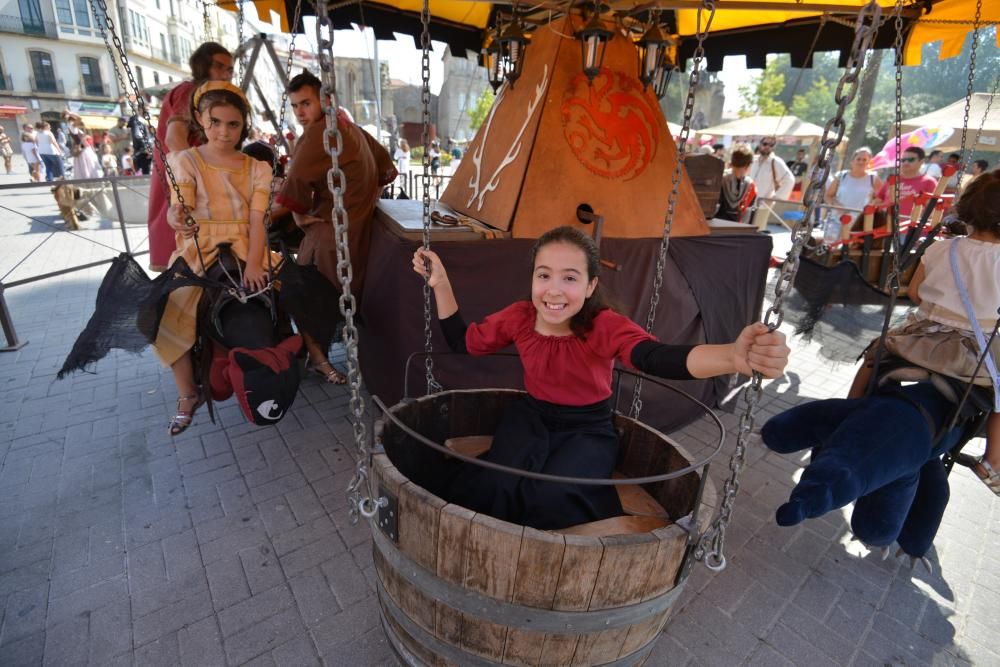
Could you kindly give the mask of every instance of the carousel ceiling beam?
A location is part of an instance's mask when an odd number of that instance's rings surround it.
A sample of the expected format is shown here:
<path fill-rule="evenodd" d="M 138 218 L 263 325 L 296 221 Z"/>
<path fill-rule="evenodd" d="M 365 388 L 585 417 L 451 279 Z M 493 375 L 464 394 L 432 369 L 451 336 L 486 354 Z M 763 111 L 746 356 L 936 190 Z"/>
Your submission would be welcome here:
<path fill-rule="evenodd" d="M 716 5 L 717 10 L 737 11 L 779 11 L 789 13 L 818 13 L 856 15 L 861 7 L 804 0 L 791 4 L 777 0 L 717 0 Z M 605 3 L 614 11 L 630 14 L 645 12 L 653 9 L 670 10 L 698 10 L 701 6 L 701 0 L 660 0 L 636 5 L 628 0 L 611 0 Z M 566 2 L 552 1 L 532 5 L 532 11 L 548 11 L 553 10 L 566 11 Z M 922 15 L 921 5 L 913 5 L 902 9 L 903 18 L 916 18 Z M 513 0 L 459 0 L 466 2 L 487 2 L 494 5 L 514 5 Z M 344 4 L 353 4 L 358 0 L 348 0 Z"/>

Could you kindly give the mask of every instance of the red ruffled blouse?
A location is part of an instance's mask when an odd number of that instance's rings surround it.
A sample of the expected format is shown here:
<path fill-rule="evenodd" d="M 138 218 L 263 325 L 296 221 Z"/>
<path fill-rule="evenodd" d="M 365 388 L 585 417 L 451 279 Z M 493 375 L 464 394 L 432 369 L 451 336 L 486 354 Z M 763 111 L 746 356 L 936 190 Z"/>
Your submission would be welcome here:
<path fill-rule="evenodd" d="M 614 359 L 619 359 L 628 369 L 635 369 L 630 358 L 634 346 L 643 341 L 656 339 L 627 317 L 609 309 L 603 310 L 594 318 L 593 327 L 584 340 L 574 335 L 550 336 L 535 332 L 536 310 L 531 301 L 519 301 L 487 317 L 483 322 L 470 325 L 466 333 L 466 346 L 469 354 L 476 356 L 491 354 L 514 344 L 520 356 L 524 370 L 524 384 L 528 393 L 536 399 L 567 406 L 589 405 L 610 398 Z"/>

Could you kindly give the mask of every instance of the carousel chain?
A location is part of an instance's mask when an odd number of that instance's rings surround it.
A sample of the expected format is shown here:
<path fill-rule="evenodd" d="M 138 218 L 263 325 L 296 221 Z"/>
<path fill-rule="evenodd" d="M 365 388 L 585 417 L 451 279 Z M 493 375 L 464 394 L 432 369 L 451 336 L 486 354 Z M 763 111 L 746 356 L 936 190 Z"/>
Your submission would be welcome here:
<path fill-rule="evenodd" d="M 785 259 L 776 283 L 774 301 L 765 316 L 764 322 L 773 332 L 783 321 L 783 300 L 793 282 L 799 266 L 801 252 L 811 235 L 811 220 L 816 207 L 822 200 L 822 192 L 829 177 L 831 157 L 846 133 L 845 112 L 857 94 L 862 67 L 881 18 L 881 9 L 876 0 L 872 0 L 859 11 L 854 28 L 855 34 L 847 65 L 837 87 L 834 97 L 837 107 L 835 114 L 825 125 L 816 162 L 810 174 L 810 181 L 804 192 L 805 215 L 795 225 L 792 231 L 793 245 Z M 744 392 L 745 409 L 740 418 L 736 446 L 729 463 L 730 475 L 723 486 L 723 497 L 718 515 L 694 548 L 693 553 L 695 559 L 703 561 L 709 569 L 718 571 L 726 567 L 724 551 L 726 529 L 731 519 L 735 500 L 740 487 L 739 476 L 745 464 L 746 453 L 753 433 L 756 409 L 762 394 L 762 375 L 754 371 L 751 382 Z"/>
<path fill-rule="evenodd" d="M 902 67 L 904 55 L 902 8 L 903 0 L 896 0 L 893 14 L 895 33 L 894 45 L 895 55 L 894 81 L 895 89 L 894 127 L 895 139 L 895 169 L 896 177 L 894 181 L 892 232 L 890 239 L 890 249 L 891 267 L 887 277 L 886 288 L 894 295 L 898 293 L 900 277 L 899 261 L 900 237 L 900 213 L 899 204 L 901 181 L 901 166 L 902 148 L 901 144 L 902 126 Z M 891 317 L 891 307 L 886 317 Z"/>
<path fill-rule="evenodd" d="M 238 62 L 239 67 L 238 78 L 239 83 L 242 87 L 244 77 L 246 76 L 246 68 L 247 64 L 245 54 L 243 33 L 245 20 L 244 5 L 244 0 L 237 0 L 237 30 L 238 48 L 240 51 Z"/>
<path fill-rule="evenodd" d="M 209 11 L 209 4 L 206 0 L 202 0 L 204 31 L 204 37 L 203 41 L 209 41 L 211 33 L 211 23 Z"/>
<path fill-rule="evenodd" d="M 694 110 L 695 96 L 701 75 L 700 66 L 705 54 L 704 43 L 708 35 L 716 10 L 714 0 L 703 0 L 697 14 L 696 47 L 692 56 L 692 66 L 687 94 L 683 111 L 682 125 L 677 144 L 677 155 L 672 176 L 666 216 L 663 227 L 655 274 L 645 327 L 647 332 L 652 332 L 655 323 L 656 311 L 659 302 L 670 239 L 676 208 L 684 173 L 683 162 Z M 634 419 L 638 419 L 642 409 L 641 393 L 643 386 L 642 379 L 638 378 L 635 383 L 629 415 Z M 708 12 L 707 20 L 702 24 L 703 12 Z"/>
<path fill-rule="evenodd" d="M 423 190 L 422 203 L 422 245 L 425 250 L 430 249 L 430 175 L 428 171 L 430 163 L 430 139 L 429 135 L 430 119 L 430 60 L 431 40 L 429 31 L 430 17 L 429 0 L 423 0 L 421 11 L 421 66 L 422 140 L 423 148 L 421 181 Z M 431 301 L 431 289 L 429 285 L 429 276 L 425 276 L 422 293 L 424 310 L 424 325 L 425 375 L 428 394 L 439 392 L 442 388 L 435 378 L 433 371 L 433 359 Z"/>
<path fill-rule="evenodd" d="M 994 99 L 1000 90 L 1000 72 L 995 76 L 992 89 L 987 100 L 982 119 L 975 135 L 971 149 L 970 163 L 975 156 L 984 127 L 988 119 L 991 107 Z M 962 185 L 960 178 L 959 187 Z"/>
<path fill-rule="evenodd" d="M 337 254 L 337 271 L 342 290 L 339 302 L 340 311 L 344 317 L 343 340 L 345 346 L 353 430 L 357 452 L 356 474 L 347 488 L 351 523 L 356 523 L 361 515 L 371 517 L 377 508 L 371 497 L 368 469 L 367 431 L 365 423 L 365 403 L 361 393 L 362 380 L 358 358 L 358 333 L 355 323 L 356 301 L 351 291 L 353 274 L 348 240 L 349 220 L 344 201 L 344 194 L 348 185 L 346 176 L 340 166 L 340 157 L 343 151 L 343 138 L 338 125 L 337 117 L 339 102 L 337 97 L 333 50 L 334 28 L 328 13 L 327 3 L 322 0 L 314 4 L 316 15 L 316 38 L 324 95 L 329 97 L 329 105 L 324 107 L 326 127 L 323 140 L 324 147 L 331 159 L 331 167 L 327 173 L 327 184 L 334 200 L 332 216 Z M 322 32 L 327 27 L 327 36 Z"/>
<path fill-rule="evenodd" d="M 961 159 L 958 175 L 958 185 L 956 197 L 961 194 L 961 176 L 965 171 L 968 165 L 969 157 L 966 150 L 971 102 L 974 90 L 978 44 L 981 25 L 980 21 L 982 10 L 982 0 L 977 0 L 974 18 L 974 27 L 972 33 L 972 40 L 967 80 L 966 96 L 965 101 L 960 149 Z"/>
<path fill-rule="evenodd" d="M 146 130 L 143 134 L 143 139 L 147 152 L 155 152 L 163 166 L 165 175 L 178 202 L 185 212 L 185 224 L 193 227 L 196 223 L 191 215 L 190 210 L 178 186 L 171 168 L 166 159 L 166 152 L 154 130 L 147 106 L 139 102 L 141 92 L 129 66 L 127 54 L 108 10 L 106 0 L 90 0 L 92 10 L 98 18 L 97 24 L 112 62 L 115 63 L 115 72 L 121 89 L 134 116 L 142 116 Z M 194 240 L 203 271 L 204 263 L 196 233 Z M 117 65 L 116 61 L 120 61 L 121 69 Z M 127 84 L 124 77 L 128 79 Z"/>
<path fill-rule="evenodd" d="M 295 41 L 298 33 L 293 32 L 289 43 L 288 52 L 285 68 L 285 76 L 286 82 L 290 80 L 293 63 Z M 278 179 L 272 178 L 267 207 L 265 214 L 265 228 L 269 228 L 271 223 L 271 211 L 275 196 Z M 277 126 L 278 132 L 282 131 L 287 108 L 288 90 L 286 85 L 281 98 L 280 111 Z M 302 0 L 297 0 L 295 7 L 292 28 L 298 25 L 301 13 Z M 278 164 L 280 159 L 278 151 L 277 142 L 271 145 L 275 168 Z M 267 258 L 270 264 L 270 253 Z"/>

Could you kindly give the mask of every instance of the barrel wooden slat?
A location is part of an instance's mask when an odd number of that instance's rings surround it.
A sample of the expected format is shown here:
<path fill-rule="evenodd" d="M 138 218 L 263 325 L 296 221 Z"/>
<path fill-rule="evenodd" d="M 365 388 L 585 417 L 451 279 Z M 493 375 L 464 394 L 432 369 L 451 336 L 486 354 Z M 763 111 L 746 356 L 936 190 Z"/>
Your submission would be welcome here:
<path fill-rule="evenodd" d="M 674 587 L 676 578 L 686 551 L 688 539 L 688 534 L 681 528 L 674 523 L 666 527 L 652 531 L 658 540 L 658 547 L 655 555 L 648 564 L 650 574 L 643 591 L 642 599 L 647 600 L 659 595 Z"/>
<path fill-rule="evenodd" d="M 543 642 L 542 653 L 539 664 L 548 667 L 572 667 L 577 645 L 580 639 L 580 635 L 565 635 L 547 634 Z"/>
<path fill-rule="evenodd" d="M 640 601 L 648 578 L 649 564 L 657 553 L 659 542 L 656 536 L 650 533 L 614 536 L 601 538 L 605 550 L 589 608 L 595 610 L 622 606 Z"/>
<path fill-rule="evenodd" d="M 399 573 L 392 568 L 378 555 L 376 559 L 376 567 L 387 592 L 396 603 L 397 607 L 401 609 L 412 619 L 421 626 L 433 633 L 435 626 L 435 601 L 426 595 L 399 575 Z"/>
<path fill-rule="evenodd" d="M 448 503 L 410 482 L 400 487 L 399 504 L 399 543 L 401 549 L 422 566 L 432 572 L 436 571 L 438 523 L 440 510 Z"/>
<path fill-rule="evenodd" d="M 512 597 L 523 528 L 482 514 L 476 514 L 471 523 L 466 548 L 467 563 L 464 584 L 466 588 L 500 600 L 510 601 Z M 464 615 L 462 643 L 471 652 L 490 658 L 498 662 L 502 659 L 507 632 L 506 626 Z"/>
<path fill-rule="evenodd" d="M 475 512 L 454 504 L 447 504 L 439 513 L 437 574 L 442 580 L 458 585 L 463 585 L 467 563 L 467 557 L 465 546 Z M 443 602 L 437 602 L 436 635 L 455 645 L 460 645 L 462 634 L 462 614 Z"/>
<path fill-rule="evenodd" d="M 513 595 L 514 603 L 551 610 L 556 591 L 565 545 L 564 537 L 558 534 L 525 527 L 519 552 Z M 533 666 L 539 664 L 545 637 L 544 633 L 525 631 L 511 628 L 507 636 L 503 664 Z"/>
<path fill-rule="evenodd" d="M 638 623 L 629 628 L 626 636 L 622 641 L 618 657 L 623 657 L 632 653 L 645 645 L 661 632 L 670 614 L 670 609 L 665 612 L 658 614 L 646 621 Z"/>
<path fill-rule="evenodd" d="M 628 627 L 583 635 L 577 645 L 572 664 L 577 665 L 598 665 L 614 661 L 618 656 L 621 647 L 628 634 Z"/>
<path fill-rule="evenodd" d="M 553 609 L 569 611 L 583 611 L 589 609 L 590 602 L 604 550 L 603 544 L 597 539 L 571 535 L 564 535 L 565 543 L 564 553 L 556 595 L 553 602 Z"/>

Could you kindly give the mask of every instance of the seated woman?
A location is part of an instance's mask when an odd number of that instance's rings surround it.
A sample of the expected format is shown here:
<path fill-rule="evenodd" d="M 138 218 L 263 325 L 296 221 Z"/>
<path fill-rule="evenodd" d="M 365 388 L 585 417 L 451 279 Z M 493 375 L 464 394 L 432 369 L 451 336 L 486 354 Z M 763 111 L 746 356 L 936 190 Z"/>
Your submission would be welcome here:
<path fill-rule="evenodd" d="M 958 205 L 959 216 L 974 229 L 969 237 L 940 241 L 929 247 L 910 284 L 911 296 L 921 307 L 903 326 L 888 332 L 885 347 L 890 356 L 882 370 L 894 371 L 883 377 L 873 396 L 863 397 L 870 378 L 875 345 L 871 346 L 847 399 L 833 399 L 801 405 L 771 419 L 761 430 L 765 444 L 774 451 L 789 453 L 812 447 L 812 459 L 787 501 L 775 512 L 778 525 L 791 526 L 856 501 L 851 527 L 864 542 L 881 547 L 897 540 L 910 555 L 922 556 L 934 538 L 948 498 L 940 457 L 963 437 L 964 419 L 976 416 L 969 412 L 992 410 L 988 420 L 988 449 L 976 472 L 995 494 L 998 490 L 996 441 L 999 434 L 995 367 L 987 369 L 996 360 L 1000 342 L 993 342 L 986 365 L 975 373 L 985 342 L 981 329 L 992 330 L 1000 303 L 1000 173 L 979 178 L 967 191 Z M 979 385 L 973 395 L 981 405 L 966 404 L 956 427 L 949 429 L 964 383 Z M 916 532 L 907 536 L 907 524 Z"/>
<path fill-rule="evenodd" d="M 617 460 L 618 438 L 612 419 L 611 396 L 612 367 L 616 358 L 627 366 L 670 379 L 704 378 L 722 374 L 761 372 L 766 378 L 781 375 L 790 353 L 782 335 L 757 322 L 746 327 L 731 345 L 662 345 L 631 320 L 607 307 L 598 282 L 600 255 L 593 240 L 574 227 L 559 227 L 540 236 L 532 251 L 531 300 L 517 302 L 477 324 L 466 327 L 442 262 L 434 252 L 418 249 L 413 256 L 413 268 L 433 288 L 442 329 L 451 349 L 485 356 L 513 344 L 520 354 L 528 396 L 515 403 L 502 417 L 491 447 L 482 458 L 502 465 L 560 476 L 610 478 Z M 623 511 L 613 487 L 540 482 L 467 463 L 446 497 L 453 502 L 500 519 L 541 529 L 558 529 L 620 515 Z"/>

